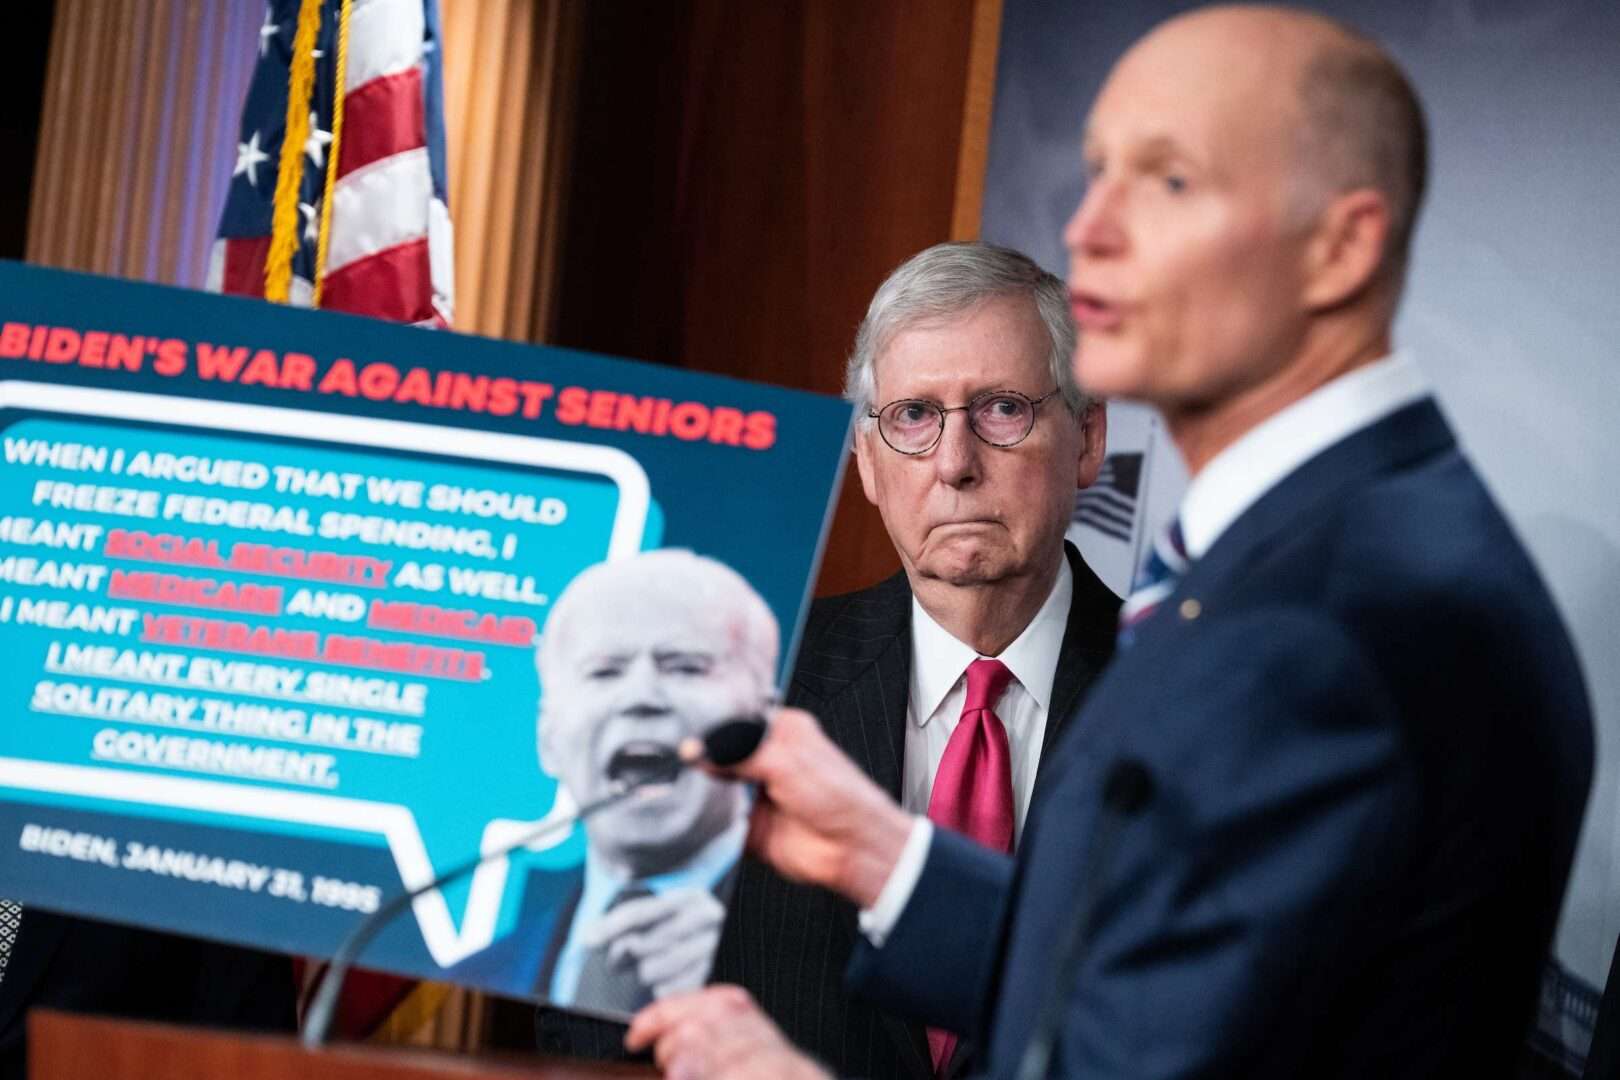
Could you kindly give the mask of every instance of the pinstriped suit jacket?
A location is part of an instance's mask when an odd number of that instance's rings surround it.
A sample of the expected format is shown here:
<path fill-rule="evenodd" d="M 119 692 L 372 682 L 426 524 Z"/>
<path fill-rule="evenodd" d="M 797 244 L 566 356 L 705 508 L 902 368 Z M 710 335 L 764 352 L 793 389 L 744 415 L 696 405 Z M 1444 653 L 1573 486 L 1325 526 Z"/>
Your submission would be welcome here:
<path fill-rule="evenodd" d="M 843 971 L 858 934 L 855 907 L 824 890 L 787 883 L 763 865 L 745 857 L 714 964 L 711 981 L 739 984 L 748 990 L 797 1046 L 815 1056 L 839 1075 L 874 1079 L 932 1080 L 924 1028 L 875 1009 L 844 991 Z M 816 601 L 811 607 L 786 703 L 815 714 L 830 738 L 898 801 L 900 790 L 911 659 L 911 590 L 903 572 L 865 590 Z M 1119 600 L 1081 560 L 1075 548 L 1065 545 L 1075 583 L 1043 742 L 1042 759 L 1113 651 Z M 537 1037 L 542 1051 L 592 1058 L 622 1057 L 623 1027 L 542 1008 L 537 1017 Z M 952 1065 L 960 1073 L 970 1054 L 964 1043 Z"/>
<path fill-rule="evenodd" d="M 843 1076 L 928 1080 L 933 1075 L 923 1028 L 878 1010 L 845 992 L 842 975 L 858 932 L 854 907 L 826 891 L 787 883 L 761 864 L 746 859 L 714 965 L 713 981 L 735 983 L 747 988 L 794 1042 Z M 815 714 L 831 739 L 893 796 L 899 799 L 911 663 L 911 592 L 903 573 L 864 591 L 816 602 L 811 610 L 787 702 Z M 1112 653 L 1119 601 L 1070 547 L 1066 547 L 1075 583 L 1043 743 L 1043 757 Z M 968 1055 L 960 1052 L 951 1071 L 960 1072 Z"/>

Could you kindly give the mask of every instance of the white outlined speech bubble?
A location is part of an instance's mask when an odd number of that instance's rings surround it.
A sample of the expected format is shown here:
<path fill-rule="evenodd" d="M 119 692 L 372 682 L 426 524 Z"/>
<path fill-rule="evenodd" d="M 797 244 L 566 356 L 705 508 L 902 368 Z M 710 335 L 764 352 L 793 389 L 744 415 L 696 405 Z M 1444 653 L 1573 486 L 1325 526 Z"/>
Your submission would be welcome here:
<path fill-rule="evenodd" d="M 610 480 L 620 492 L 607 549 L 608 561 L 639 552 L 650 506 L 650 483 L 638 461 L 615 448 L 477 430 L 194 398 L 0 380 L 0 409 L 17 409 L 319 442 L 336 448 L 371 447 L 458 458 L 592 474 Z M 406 889 L 424 886 L 437 876 L 413 813 L 405 805 L 221 781 L 132 772 L 120 769 L 0 757 L 0 785 L 19 789 L 134 803 L 378 834 L 385 839 Z M 509 860 L 501 857 L 481 866 L 472 877 L 461 927 L 458 931 L 445 898 L 436 890 L 417 897 L 412 906 L 426 946 L 435 963 L 446 968 L 491 945 L 509 870 Z M 487 823 L 479 850 L 495 850 L 511 827 L 510 821 Z M 559 819 L 572 812 L 572 805 L 560 788 L 547 819 Z M 184 403 L 184 419 L 176 418 L 176 405 Z"/>

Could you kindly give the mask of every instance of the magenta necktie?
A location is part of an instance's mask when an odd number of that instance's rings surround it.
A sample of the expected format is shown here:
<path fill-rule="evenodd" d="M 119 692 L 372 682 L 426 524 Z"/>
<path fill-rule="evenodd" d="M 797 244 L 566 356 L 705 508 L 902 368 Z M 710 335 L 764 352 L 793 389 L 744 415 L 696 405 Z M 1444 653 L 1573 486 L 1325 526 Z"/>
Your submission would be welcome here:
<path fill-rule="evenodd" d="M 1012 679 L 1012 673 L 998 660 L 981 658 L 971 662 L 966 673 L 966 695 L 962 715 L 946 746 L 931 792 L 928 817 L 934 824 L 954 830 L 994 850 L 1010 854 L 1013 845 L 1014 813 L 1009 742 L 1006 731 L 994 708 Z M 942 1075 L 958 1040 L 951 1032 L 930 1028 L 927 1034 L 936 1075 Z"/>

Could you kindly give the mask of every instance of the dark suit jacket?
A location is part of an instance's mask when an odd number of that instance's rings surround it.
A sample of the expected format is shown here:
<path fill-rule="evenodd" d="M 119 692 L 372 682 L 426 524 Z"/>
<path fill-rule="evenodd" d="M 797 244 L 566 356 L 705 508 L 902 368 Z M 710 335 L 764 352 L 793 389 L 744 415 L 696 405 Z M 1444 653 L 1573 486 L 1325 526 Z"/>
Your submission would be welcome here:
<path fill-rule="evenodd" d="M 855 908 L 827 891 L 788 883 L 764 866 L 745 857 L 710 980 L 746 987 L 793 1041 L 843 1076 L 928 1079 L 933 1075 L 923 1027 L 880 1011 L 848 994 L 841 975 L 858 935 Z M 899 799 L 911 662 L 911 592 L 903 572 L 867 590 L 817 601 L 811 608 L 786 702 L 815 714 L 831 739 L 895 798 Z M 1074 588 L 1048 716 L 1043 756 L 1112 653 L 1119 600 L 1066 544 Z M 537 1020 L 541 1048 L 556 1053 L 601 1057 L 619 1055 L 623 1030 L 578 1021 L 544 1009 Z"/>
<path fill-rule="evenodd" d="M 547 937 L 539 968 L 533 982 L 534 994 L 548 996 L 558 962 L 572 930 L 575 916 L 584 891 L 584 876 L 581 872 L 579 884 L 569 893 L 563 906 L 556 912 Z M 548 1006 L 541 1006 L 537 1019 L 537 1034 L 543 1047 L 550 1029 L 542 1020 L 561 1026 L 566 1031 L 575 1019 L 588 1026 L 605 1025 L 604 1034 L 610 1029 L 617 1040 L 610 1049 L 617 1051 L 613 1056 L 623 1056 L 622 1040 L 625 1025 L 573 1016 Z M 723 900 L 730 893 L 739 873 L 740 862 L 733 864 L 713 886 L 712 893 Z M 586 1002 L 582 1007 L 591 1007 Z M 563 1053 L 570 1049 L 564 1046 Z"/>
<path fill-rule="evenodd" d="M 33 1007 L 219 1027 L 294 1032 L 296 992 L 289 958 L 157 932 L 82 920 L 25 907 L 20 933 L 0 982 L 0 1080 L 21 1080 L 25 1073 L 25 1013 Z"/>
<path fill-rule="evenodd" d="M 1592 735 L 1588 702 L 1569 638 L 1534 567 L 1459 450 L 1433 401 L 1418 402 L 1327 449 L 1269 491 L 1218 539 L 1116 660 L 1047 764 L 1016 862 L 937 833 L 918 887 L 883 950 L 859 949 L 850 976 L 886 1002 L 925 1018 L 985 1033 L 992 1073 L 1011 1075 L 1057 973 L 1054 956 L 1088 874 L 1098 883 L 1098 904 L 1084 958 L 1062 982 L 1064 1006 L 1054 1075 L 1095 1077 L 1404 1078 L 1509 1076 L 1517 1059 L 1559 905 L 1590 780 Z M 1143 762 L 1157 780 L 1151 803 L 1124 826 L 1106 867 L 1090 865 L 1102 777 L 1124 757 Z"/>
<path fill-rule="evenodd" d="M 531 991 L 538 996 L 547 993 L 558 954 L 565 942 L 583 889 L 583 868 L 576 866 L 562 871 L 530 870 L 525 881 L 516 926 L 510 936 L 496 939 L 491 946 L 456 963 L 446 975 L 454 981 L 508 988 L 502 992 L 518 995 Z"/>

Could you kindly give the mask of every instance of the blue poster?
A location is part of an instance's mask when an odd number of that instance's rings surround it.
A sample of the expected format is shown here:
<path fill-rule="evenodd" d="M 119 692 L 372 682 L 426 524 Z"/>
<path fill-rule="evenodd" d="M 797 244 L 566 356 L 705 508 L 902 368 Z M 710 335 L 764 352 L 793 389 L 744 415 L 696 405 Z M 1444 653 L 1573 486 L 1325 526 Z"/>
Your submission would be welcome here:
<path fill-rule="evenodd" d="M 742 838 L 747 793 L 696 772 L 654 784 L 645 773 L 686 734 L 769 705 L 789 668 L 847 447 L 850 406 L 833 398 L 559 349 L 540 348 L 0 262 L 0 875 L 7 896 L 42 907 L 296 953 L 329 956 L 363 916 L 458 864 L 536 835 L 463 879 L 418 897 L 361 955 L 363 965 L 618 1015 L 702 977 L 709 957 L 676 962 L 623 940 L 714 938 Z M 576 807 L 634 780 L 644 789 L 583 826 L 570 824 Z"/>

